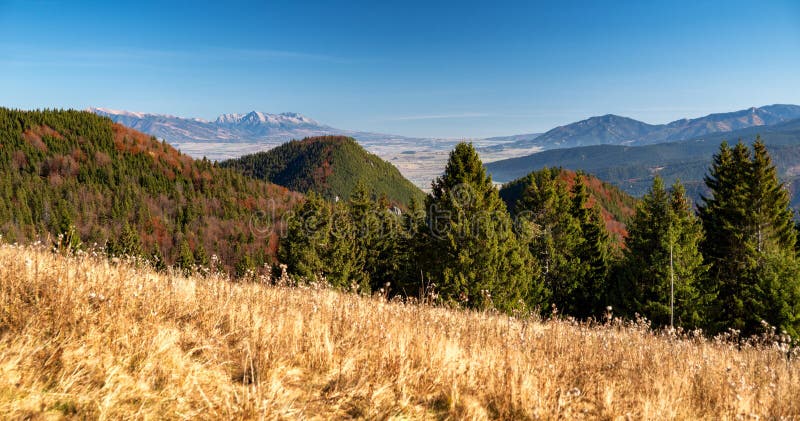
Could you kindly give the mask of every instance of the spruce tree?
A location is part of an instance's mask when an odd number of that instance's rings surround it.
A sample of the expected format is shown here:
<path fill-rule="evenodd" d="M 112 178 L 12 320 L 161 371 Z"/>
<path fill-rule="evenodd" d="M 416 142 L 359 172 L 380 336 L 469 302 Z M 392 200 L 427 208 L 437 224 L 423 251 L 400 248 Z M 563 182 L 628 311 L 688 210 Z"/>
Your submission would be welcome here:
<path fill-rule="evenodd" d="M 667 192 L 660 177 L 656 177 L 650 191 L 643 197 L 629 226 L 623 265 L 626 270 L 622 279 L 623 291 L 621 310 L 629 315 L 636 313 L 642 314 L 657 325 L 669 325 L 671 297 L 674 283 L 674 319 L 676 325 L 691 328 L 699 327 L 702 321 L 702 281 L 705 270 L 699 250 L 699 243 L 702 238 L 701 227 L 691 208 L 682 185 L 676 180 L 671 193 Z"/>
<path fill-rule="evenodd" d="M 370 293 L 369 276 L 365 269 L 366 259 L 366 251 L 360 244 L 360 234 L 346 206 L 342 204 L 334 205 L 333 223 L 327 237 L 326 244 L 323 253 L 323 260 L 325 264 L 324 274 L 328 283 L 338 289 L 362 293 Z"/>
<path fill-rule="evenodd" d="M 392 287 L 395 292 L 407 296 L 424 296 L 423 264 L 420 260 L 422 250 L 426 250 L 426 236 L 422 235 L 425 231 L 425 211 L 422 204 L 412 197 L 407 212 L 402 215 L 398 231 L 395 257 L 398 267 L 395 283 Z"/>
<path fill-rule="evenodd" d="M 186 276 L 190 275 L 194 271 L 195 265 L 195 260 L 194 255 L 188 242 L 186 239 L 183 239 L 180 244 L 178 251 L 178 255 L 175 261 L 176 267 L 180 269 Z"/>
<path fill-rule="evenodd" d="M 243 278 L 252 279 L 251 276 L 254 275 L 256 266 L 254 261 L 252 257 L 247 253 L 243 253 L 245 254 L 241 254 L 235 268 L 235 275 L 239 278 Z"/>
<path fill-rule="evenodd" d="M 580 227 L 581 239 L 577 247 L 576 254 L 579 266 L 574 290 L 561 304 L 566 313 L 582 318 L 602 315 L 607 304 L 606 293 L 607 287 L 606 283 L 610 267 L 612 255 L 610 239 L 605 227 L 599 208 L 590 205 L 588 192 L 582 176 L 579 172 L 576 176 L 572 192 L 572 202 L 571 213 L 577 220 Z"/>
<path fill-rule="evenodd" d="M 359 243 L 359 234 L 348 209 L 344 204 L 330 204 L 317 194 L 311 191 L 295 216 L 288 222 L 287 235 L 279 248 L 279 260 L 287 265 L 289 273 L 307 282 L 325 282 L 339 289 L 368 293 L 370 289 L 369 284 L 369 277 L 365 269 L 365 251 Z"/>
<path fill-rule="evenodd" d="M 326 270 L 325 255 L 325 250 L 328 245 L 328 237 L 331 230 L 331 214 L 330 207 L 321 196 L 312 191 L 308 193 L 305 201 L 298 209 L 294 216 L 288 220 L 286 238 L 281 241 L 278 253 L 279 261 L 287 265 L 288 273 L 309 282 L 321 281 Z"/>
<path fill-rule="evenodd" d="M 533 258 L 538 260 L 540 268 L 539 278 L 545 290 L 539 305 L 543 310 L 549 311 L 551 302 L 562 308 L 577 288 L 580 278 L 584 272 L 577 253 L 579 244 L 582 240 L 580 223 L 571 211 L 572 202 L 566 184 L 558 179 L 561 169 L 545 169 L 529 174 L 521 198 L 516 204 L 517 228 L 523 228 L 523 222 L 529 222 L 531 234 L 527 243 Z"/>
<path fill-rule="evenodd" d="M 758 137 L 753 146 L 753 156 L 749 182 L 750 196 L 748 220 L 752 221 L 752 231 L 751 235 L 755 236 L 757 252 L 766 252 L 771 246 L 785 251 L 794 248 L 796 243 L 796 233 L 793 228 L 794 222 L 788 193 L 783 184 L 779 182 L 776 169 L 772 162 L 765 145 Z"/>
<path fill-rule="evenodd" d="M 728 328 L 739 329 L 746 335 L 761 331 L 763 321 L 797 335 L 800 330 L 798 323 L 800 316 L 798 293 L 799 285 L 795 247 L 796 237 L 788 197 L 763 143 L 758 138 L 753 147 L 753 153 L 741 142 L 732 150 L 724 143 L 715 158 L 706 181 L 713 195 L 704 199 L 700 214 L 707 236 L 702 248 L 705 257 L 711 265 L 711 284 L 717 296 L 713 308 L 715 317 L 710 327 L 712 331 L 722 331 Z"/>
<path fill-rule="evenodd" d="M 426 255 L 428 277 L 439 286 L 440 297 L 444 302 L 457 303 L 475 308 L 484 308 L 492 305 L 505 310 L 519 307 L 530 300 L 534 279 L 530 254 L 526 247 L 521 246 L 512 229 L 510 216 L 490 178 L 487 174 L 472 144 L 461 143 L 451 152 L 444 174 L 436 179 L 426 200 L 428 229 Z"/>
<path fill-rule="evenodd" d="M 203 245 L 200 241 L 200 239 L 198 239 L 197 245 L 194 251 L 194 264 L 199 268 L 208 268 L 210 262 L 209 257 Z"/>
<path fill-rule="evenodd" d="M 348 200 L 348 217 L 352 222 L 356 237 L 355 242 L 365 262 L 365 268 L 367 277 L 366 281 L 370 284 L 371 289 L 378 290 L 388 275 L 386 269 L 383 265 L 386 261 L 385 249 L 386 244 L 382 238 L 382 221 L 379 217 L 379 205 L 373 200 L 369 191 L 363 183 L 359 182 Z"/>

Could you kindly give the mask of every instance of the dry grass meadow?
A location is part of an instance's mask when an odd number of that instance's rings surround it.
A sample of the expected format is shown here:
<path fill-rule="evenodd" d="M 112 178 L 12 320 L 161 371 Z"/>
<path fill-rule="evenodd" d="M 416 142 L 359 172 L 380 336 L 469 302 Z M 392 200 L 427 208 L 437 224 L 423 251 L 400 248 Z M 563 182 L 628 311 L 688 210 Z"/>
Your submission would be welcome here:
<path fill-rule="evenodd" d="M 278 287 L 255 283 L 234 283 L 217 277 L 189 278 L 156 274 L 148 270 L 88 256 L 66 258 L 41 249 L 4 245 L 0 247 L 0 419 L 320 419 L 339 418 L 398 419 L 757 419 L 800 419 L 800 363 L 775 344 L 739 347 L 719 341 L 654 333 L 639 325 L 611 323 L 592 326 L 566 321 L 547 321 L 392 302 L 319 289 Z"/>

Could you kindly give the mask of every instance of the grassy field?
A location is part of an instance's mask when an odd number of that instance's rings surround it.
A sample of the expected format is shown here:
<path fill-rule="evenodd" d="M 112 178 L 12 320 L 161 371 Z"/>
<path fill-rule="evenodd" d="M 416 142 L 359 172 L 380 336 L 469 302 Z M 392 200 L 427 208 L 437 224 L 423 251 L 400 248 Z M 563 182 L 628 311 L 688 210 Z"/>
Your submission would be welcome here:
<path fill-rule="evenodd" d="M 189 278 L 162 275 L 126 264 L 117 264 L 85 255 L 68 259 L 40 249 L 1 245 L 0 250 L 0 418 L 181 419 L 386 418 L 623 419 L 771 419 L 800 417 L 800 362 L 775 343 L 739 347 L 720 341 L 652 333 L 641 325 L 614 322 L 592 326 L 566 321 L 547 321 L 392 302 L 337 293 L 326 289 L 277 287 L 256 283 L 235 283 L 213 277 Z"/>

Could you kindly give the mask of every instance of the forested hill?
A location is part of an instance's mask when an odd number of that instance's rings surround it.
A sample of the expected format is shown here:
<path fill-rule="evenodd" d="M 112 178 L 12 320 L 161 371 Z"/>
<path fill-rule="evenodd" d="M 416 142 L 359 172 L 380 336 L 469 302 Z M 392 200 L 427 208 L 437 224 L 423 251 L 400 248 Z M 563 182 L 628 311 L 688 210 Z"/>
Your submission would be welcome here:
<path fill-rule="evenodd" d="M 0 232 L 7 242 L 28 242 L 68 233 L 71 242 L 106 245 L 112 254 L 139 255 L 185 266 L 197 263 L 204 266 L 216 265 L 211 255 L 219 257 L 218 264 L 226 269 L 244 270 L 270 260 L 275 252 L 278 239 L 274 228 L 253 230 L 251 220 L 258 211 L 280 211 L 292 207 L 301 196 L 280 186 L 249 178 L 235 171 L 221 168 L 206 160 L 195 160 L 155 138 L 114 123 L 109 119 L 86 112 L 49 110 L 41 111 L 22 111 L 0 108 Z"/>
<path fill-rule="evenodd" d="M 422 191 L 402 176 L 398 169 L 389 163 L 363 149 L 353 138 L 341 136 L 321 136 L 292 141 L 268 151 L 244 156 L 240 158 L 222 162 L 220 166 L 238 169 L 248 175 L 284 186 L 292 190 L 303 192 L 314 191 L 330 199 L 338 197 L 343 200 L 349 198 L 359 182 L 366 184 L 375 195 L 387 197 L 390 201 L 399 204 L 408 204 L 413 197 L 420 202 L 424 199 Z"/>
<path fill-rule="evenodd" d="M 602 216 L 608 231 L 619 244 L 627 234 L 627 223 L 634 214 L 637 200 L 617 187 L 601 180 L 595 176 L 584 174 L 583 179 L 589 194 L 588 204 L 592 206 L 599 205 Z M 549 174 L 565 186 L 568 193 L 575 184 L 576 172 L 559 168 L 545 168 L 505 184 L 500 191 L 500 196 L 505 202 L 509 210 L 513 213 L 517 202 L 531 183 L 545 173 Z"/>

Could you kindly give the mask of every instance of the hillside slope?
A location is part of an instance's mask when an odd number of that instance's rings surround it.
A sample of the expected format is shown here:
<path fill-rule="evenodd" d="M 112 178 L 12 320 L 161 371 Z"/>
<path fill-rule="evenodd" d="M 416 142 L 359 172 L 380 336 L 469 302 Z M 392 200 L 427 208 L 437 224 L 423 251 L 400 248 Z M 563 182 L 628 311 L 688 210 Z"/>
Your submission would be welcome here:
<path fill-rule="evenodd" d="M 400 204 L 408 204 L 412 197 L 419 201 L 424 197 L 422 191 L 402 176 L 397 168 L 377 156 L 366 151 L 352 138 L 340 136 L 321 136 L 292 141 L 270 150 L 222 162 L 220 166 L 238 170 L 249 176 L 269 181 L 296 191 L 305 192 L 314 191 L 332 199 L 336 197 L 347 200 L 358 183 L 363 183 L 379 196 L 385 195 L 390 201 Z"/>
<path fill-rule="evenodd" d="M 603 181 L 592 175 L 584 175 L 584 180 L 590 196 L 588 201 L 591 206 L 599 205 L 607 230 L 619 244 L 627 235 L 626 225 L 635 212 L 636 199 L 615 186 Z M 530 174 L 505 184 L 500 191 L 500 195 L 506 204 L 509 210 L 513 211 L 524 190 L 530 182 L 533 175 Z M 569 192 L 574 187 L 576 172 L 561 168 L 559 178 L 567 187 Z"/>
<path fill-rule="evenodd" d="M 234 171 L 220 168 L 208 161 L 192 159 L 163 142 L 88 112 L 68 111 L 19 111 L 0 108 L 0 232 L 7 241 L 29 242 L 39 239 L 54 238 L 74 227 L 83 243 L 104 245 L 109 240 L 126 243 L 122 249 L 135 249 L 133 253 L 148 256 L 161 253 L 167 263 L 194 258 L 207 265 L 212 265 L 211 256 L 216 254 L 220 266 L 230 270 L 246 257 L 258 264 L 270 260 L 277 246 L 279 226 L 253 227 L 252 220 L 259 210 L 280 212 L 290 208 L 301 197 L 283 187 L 248 178 Z"/>
<path fill-rule="evenodd" d="M 45 251 L 0 245 L 0 419 L 174 419 L 197 418 L 230 419 L 488 419 L 592 419 L 731 419 L 746 415 L 751 418 L 789 419 L 800 412 L 800 367 L 797 355 L 789 357 L 772 343 L 742 346 L 704 339 L 652 333 L 641 325 L 627 325 L 617 320 L 607 325 L 590 325 L 440 308 L 337 293 L 326 289 L 276 287 L 261 283 L 234 283 L 216 277 L 190 278 L 164 275 L 86 256 L 70 259 Z"/>

